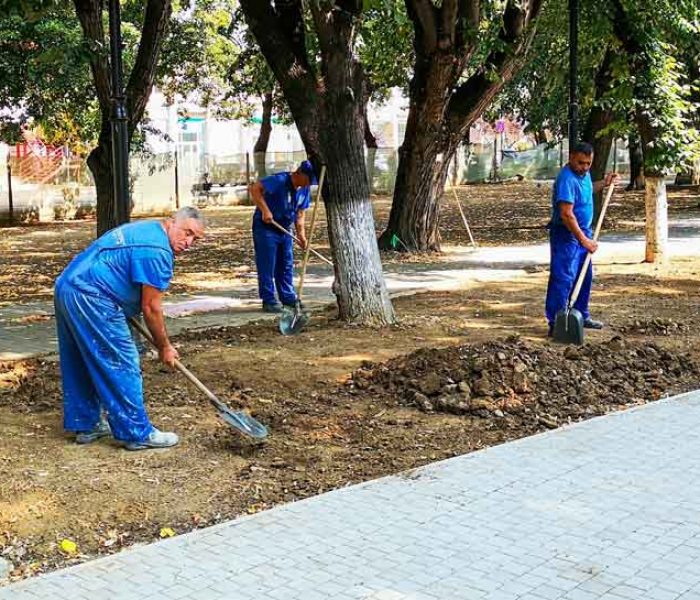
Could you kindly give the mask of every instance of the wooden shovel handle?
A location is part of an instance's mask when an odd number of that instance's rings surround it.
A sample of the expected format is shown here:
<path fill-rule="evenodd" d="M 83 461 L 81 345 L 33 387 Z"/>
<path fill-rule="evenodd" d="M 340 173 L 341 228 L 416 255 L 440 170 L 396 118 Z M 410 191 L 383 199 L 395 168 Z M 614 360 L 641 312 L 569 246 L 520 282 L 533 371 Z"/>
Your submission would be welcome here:
<path fill-rule="evenodd" d="M 324 182 L 326 170 L 326 166 L 322 165 L 320 176 L 318 182 L 317 193 L 312 212 L 311 221 L 309 227 L 309 233 L 307 237 L 307 242 L 303 259 L 299 282 L 297 294 L 299 302 L 301 301 L 303 289 L 303 285 L 307 266 L 311 250 L 311 244 L 315 229 L 315 224 L 318 206 L 322 197 L 322 190 Z"/>

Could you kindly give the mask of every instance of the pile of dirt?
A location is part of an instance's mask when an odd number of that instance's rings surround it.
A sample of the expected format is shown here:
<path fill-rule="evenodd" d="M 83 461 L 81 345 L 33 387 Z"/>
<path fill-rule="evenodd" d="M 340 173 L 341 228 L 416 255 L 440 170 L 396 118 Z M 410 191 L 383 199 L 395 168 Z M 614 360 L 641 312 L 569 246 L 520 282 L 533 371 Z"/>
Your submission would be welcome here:
<path fill-rule="evenodd" d="M 643 320 L 635 320 L 629 324 L 620 326 L 616 329 L 623 333 L 630 333 L 642 335 L 667 336 L 673 335 L 681 333 L 686 333 L 690 331 L 690 325 L 686 323 L 674 321 L 670 319 L 658 318 Z"/>
<path fill-rule="evenodd" d="M 700 386 L 700 364 L 689 355 L 671 352 L 652 342 L 628 342 L 619 337 L 600 343 L 590 343 L 581 347 L 531 344 L 517 337 L 502 340 L 437 349 L 427 348 L 382 364 L 367 364 L 355 371 L 347 384 L 351 389 L 393 400 L 402 405 L 416 407 L 424 412 L 442 412 L 480 417 L 515 420 L 524 425 L 538 424 L 553 428 L 565 423 L 603 414 L 631 404 L 641 404 Z"/>

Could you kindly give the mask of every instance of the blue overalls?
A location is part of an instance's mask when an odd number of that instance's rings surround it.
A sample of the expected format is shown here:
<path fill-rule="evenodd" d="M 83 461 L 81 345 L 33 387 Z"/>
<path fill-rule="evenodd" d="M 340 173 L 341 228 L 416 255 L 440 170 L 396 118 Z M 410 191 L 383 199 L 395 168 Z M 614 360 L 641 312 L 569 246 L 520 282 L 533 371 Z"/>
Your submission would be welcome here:
<path fill-rule="evenodd" d="M 105 412 L 114 437 L 125 442 L 141 442 L 154 430 L 145 411 L 138 353 L 127 323 L 127 318 L 141 311 L 141 288 L 144 283 L 163 292 L 168 286 L 173 274 L 174 256 L 164 227 L 155 220 L 124 225 L 107 232 L 76 257 L 56 280 L 54 301 L 59 345 L 64 407 L 64 428 L 69 431 L 84 432 L 93 430 L 99 421 L 101 409 Z"/>
<path fill-rule="evenodd" d="M 261 210 L 256 208 L 254 215 L 252 228 L 258 281 L 259 296 L 264 304 L 277 304 L 275 289 L 282 304 L 295 305 L 296 295 L 293 284 L 293 239 L 271 225 L 263 223 Z M 292 185 L 290 173 L 285 172 L 272 175 L 260 180 L 264 189 L 264 198 L 277 223 L 289 230 L 294 222 L 298 211 L 308 209 L 310 202 L 310 187 L 299 188 L 295 191 Z"/>
<path fill-rule="evenodd" d="M 561 221 L 559 210 L 559 203 L 566 202 L 574 205 L 573 211 L 580 227 L 587 237 L 592 237 L 593 203 L 593 189 L 590 173 L 580 176 L 574 173 L 567 164 L 560 172 L 555 182 L 552 197 L 552 219 L 548 225 L 550 236 L 550 273 L 547 291 L 545 310 L 548 323 L 553 324 L 557 312 L 566 308 L 576 280 L 583 266 L 587 251 Z M 574 306 L 582 315 L 584 319 L 589 319 L 589 303 L 593 273 L 592 263 L 586 274 L 578 297 Z"/>

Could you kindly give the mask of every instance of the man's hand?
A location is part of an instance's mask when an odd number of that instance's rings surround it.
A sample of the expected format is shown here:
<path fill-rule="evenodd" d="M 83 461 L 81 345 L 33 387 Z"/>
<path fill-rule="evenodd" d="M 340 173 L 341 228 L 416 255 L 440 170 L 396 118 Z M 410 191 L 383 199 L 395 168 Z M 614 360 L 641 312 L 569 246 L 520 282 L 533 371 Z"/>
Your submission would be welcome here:
<path fill-rule="evenodd" d="M 612 185 L 614 185 L 619 179 L 619 174 L 612 172 L 606 174 L 604 180 L 604 184 L 606 187 Z"/>
<path fill-rule="evenodd" d="M 159 357 L 161 361 L 166 365 L 171 367 L 175 367 L 175 361 L 179 359 L 179 354 L 175 348 L 169 343 L 166 346 L 159 350 Z"/>
<path fill-rule="evenodd" d="M 301 232 L 299 232 L 297 236 L 298 241 L 299 245 L 302 249 L 306 249 L 307 245 L 307 239 L 305 233 Z"/>
<path fill-rule="evenodd" d="M 262 210 L 262 218 L 263 222 L 267 224 L 271 224 L 274 219 L 273 217 L 273 213 L 268 209 L 266 210 Z"/>
<path fill-rule="evenodd" d="M 589 239 L 585 239 L 585 240 L 581 242 L 581 244 L 588 252 L 592 254 L 596 252 L 598 248 L 598 244 L 596 241 Z"/>

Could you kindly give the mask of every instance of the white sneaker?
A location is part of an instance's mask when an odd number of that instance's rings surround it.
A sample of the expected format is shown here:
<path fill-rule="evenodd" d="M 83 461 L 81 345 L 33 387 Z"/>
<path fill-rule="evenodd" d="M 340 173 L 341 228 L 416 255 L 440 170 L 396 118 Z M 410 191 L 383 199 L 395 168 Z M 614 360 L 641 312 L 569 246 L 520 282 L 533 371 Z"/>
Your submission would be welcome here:
<path fill-rule="evenodd" d="M 166 448 L 174 446 L 178 444 L 179 438 L 177 434 L 173 432 L 162 432 L 156 429 L 154 429 L 145 440 L 138 442 L 128 442 L 123 445 L 128 450 L 137 450 L 161 448 Z"/>

